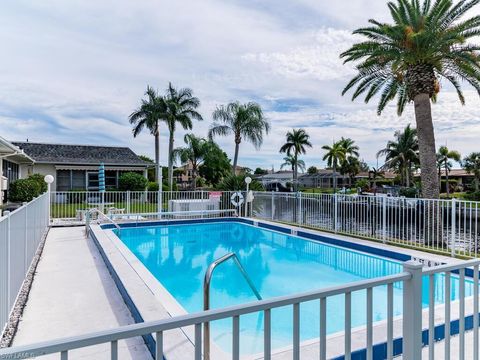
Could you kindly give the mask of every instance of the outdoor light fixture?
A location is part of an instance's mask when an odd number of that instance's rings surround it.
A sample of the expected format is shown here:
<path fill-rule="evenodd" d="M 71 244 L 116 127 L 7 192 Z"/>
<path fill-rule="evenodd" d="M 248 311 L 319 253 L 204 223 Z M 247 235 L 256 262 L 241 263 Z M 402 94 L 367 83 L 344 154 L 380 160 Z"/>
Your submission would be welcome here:
<path fill-rule="evenodd" d="M 245 183 L 248 185 L 252 182 L 252 178 L 250 177 L 246 177 L 245 179 Z"/>
<path fill-rule="evenodd" d="M 245 205 L 245 217 L 249 216 L 248 215 L 248 211 L 249 193 L 249 185 L 252 181 L 252 178 L 248 176 L 244 180 L 246 184 L 246 188 Z"/>
<path fill-rule="evenodd" d="M 48 184 L 50 185 L 51 184 L 54 182 L 54 177 L 51 175 L 47 175 L 44 177 L 44 181 Z"/>

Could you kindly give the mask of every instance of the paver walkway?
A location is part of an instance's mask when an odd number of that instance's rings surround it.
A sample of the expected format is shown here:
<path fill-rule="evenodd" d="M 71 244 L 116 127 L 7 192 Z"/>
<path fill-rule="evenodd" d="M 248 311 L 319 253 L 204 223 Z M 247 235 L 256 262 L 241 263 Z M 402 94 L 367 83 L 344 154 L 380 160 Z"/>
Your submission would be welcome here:
<path fill-rule="evenodd" d="M 14 346 L 34 343 L 64 337 L 78 335 L 134 323 L 130 313 L 122 299 L 94 243 L 84 237 L 84 227 L 72 227 L 70 228 L 52 228 L 48 235 L 43 253 L 37 268 L 29 297 L 13 343 Z M 152 359 L 141 337 L 119 342 L 119 359 Z M 68 359 L 110 359 L 110 343 L 71 351 Z M 43 360 L 48 358 L 59 359 L 59 354 L 40 358 Z"/>

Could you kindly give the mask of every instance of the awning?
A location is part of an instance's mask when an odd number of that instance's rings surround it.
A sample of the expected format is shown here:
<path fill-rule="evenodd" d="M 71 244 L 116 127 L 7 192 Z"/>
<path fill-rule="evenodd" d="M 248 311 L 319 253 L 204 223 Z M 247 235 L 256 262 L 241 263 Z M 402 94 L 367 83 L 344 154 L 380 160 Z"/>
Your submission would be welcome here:
<path fill-rule="evenodd" d="M 4 138 L 0 137 L 0 158 L 12 161 L 16 163 L 23 164 L 33 164 L 34 160 L 24 153 L 21 149 L 4 139 Z"/>

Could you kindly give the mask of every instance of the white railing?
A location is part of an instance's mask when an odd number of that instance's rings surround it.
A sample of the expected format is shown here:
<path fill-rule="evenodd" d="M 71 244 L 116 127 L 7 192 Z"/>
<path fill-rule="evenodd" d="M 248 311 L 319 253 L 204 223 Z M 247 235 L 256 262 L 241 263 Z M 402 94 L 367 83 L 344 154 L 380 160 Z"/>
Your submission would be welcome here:
<path fill-rule="evenodd" d="M 453 256 L 458 255 L 475 257 L 479 250 L 480 220 L 480 203 L 461 200 L 438 200 L 399 198 L 380 196 L 298 193 L 255 192 L 252 207 L 252 216 L 260 219 L 284 222 L 326 231 L 364 237 L 390 243 L 423 248 L 448 253 Z"/>
<path fill-rule="evenodd" d="M 459 264 L 445 265 L 423 269 L 421 264 L 411 261 L 404 263 L 402 273 L 380 277 L 304 293 L 279 297 L 225 308 L 180 316 L 162 320 L 135 324 L 89 334 L 0 350 L 0 358 L 29 358 L 48 354 L 59 353 L 62 360 L 67 360 L 70 350 L 107 343 L 111 344 L 111 358 L 115 360 L 118 356 L 118 340 L 153 334 L 155 339 L 155 354 L 157 359 L 161 359 L 169 345 L 164 343 L 164 332 L 174 329 L 193 327 L 193 359 L 200 360 L 203 354 L 203 327 L 210 322 L 223 319 L 230 319 L 232 324 L 232 359 L 240 359 L 241 339 L 240 324 L 242 315 L 263 312 L 263 335 L 259 341 L 263 342 L 263 359 L 272 359 L 272 328 L 275 324 L 275 318 L 271 316 L 272 310 L 282 307 L 291 307 L 293 323 L 291 336 L 292 344 L 289 357 L 298 360 L 302 358 L 301 328 L 300 315 L 302 304 L 318 300 L 320 323 L 320 334 L 317 344 L 317 358 L 324 360 L 339 352 L 339 343 L 327 341 L 327 317 L 329 301 L 335 301 L 332 297 L 344 296 L 344 314 L 343 353 L 345 359 L 350 359 L 358 351 L 367 359 L 373 359 L 375 346 L 385 349 L 381 356 L 389 360 L 400 354 L 394 342 L 402 341 L 402 355 L 404 360 L 417 360 L 422 358 L 422 348 L 428 345 L 427 359 L 434 360 L 436 352 L 435 341 L 444 340 L 444 359 L 471 359 L 478 360 L 479 352 L 478 328 L 479 324 L 479 271 L 480 260 L 471 260 Z M 361 329 L 352 330 L 352 296 L 353 292 L 364 292 L 366 323 Z M 375 323 L 373 313 L 374 292 L 386 297 L 387 315 L 385 322 Z M 394 288 L 402 290 L 403 315 L 401 319 L 394 318 Z M 422 310 L 422 295 L 428 282 L 428 307 Z M 458 335 L 458 346 L 451 346 L 451 335 Z M 465 336 L 473 336 L 472 346 L 466 348 Z M 466 280 L 466 271 L 473 272 L 473 279 Z M 454 301 L 450 300 L 453 290 L 457 293 Z M 444 299 L 444 303 L 438 304 L 438 295 Z M 466 319 L 471 331 L 467 333 Z M 453 329 L 450 322 L 459 324 Z M 311 341 L 308 354 L 312 354 Z M 471 291 L 467 298 L 466 287 Z M 422 333 L 424 339 L 429 339 L 422 344 Z M 442 327 L 446 328 L 444 332 L 438 329 Z M 356 305 L 354 311 L 360 311 Z M 353 337 L 356 343 L 353 347 Z"/>
<path fill-rule="evenodd" d="M 3 331 L 8 321 L 11 312 L 35 254 L 48 226 L 48 194 L 46 193 L 12 212 L 6 211 L 0 219 L 0 335 Z"/>
<path fill-rule="evenodd" d="M 125 214 L 157 214 L 161 211 L 162 213 L 197 212 L 211 212 L 229 210 L 243 210 L 243 206 L 237 207 L 231 203 L 231 196 L 235 193 L 228 191 L 185 191 L 163 192 L 137 191 L 111 191 L 103 193 L 95 192 L 51 192 L 51 216 L 53 224 L 85 224 L 86 215 L 89 210 L 97 208 L 108 216 L 118 217 Z"/>
<path fill-rule="evenodd" d="M 20 356 L 26 358 L 55 353 L 60 353 L 63 360 L 68 359 L 68 352 L 74 349 L 105 343 L 111 343 L 111 359 L 117 359 L 119 340 L 150 334 L 154 334 L 156 341 L 156 359 L 163 359 L 165 346 L 163 333 L 169 330 L 194 326 L 194 360 L 202 360 L 202 326 L 216 320 L 232 319 L 232 359 L 240 359 L 240 319 L 242 315 L 263 312 L 264 318 L 263 350 L 263 359 L 271 359 L 272 354 L 271 337 L 272 322 L 276 320 L 270 316 L 273 309 L 290 306 L 292 310 L 293 326 L 292 335 L 293 345 L 291 350 L 293 359 L 297 360 L 301 359 L 300 327 L 300 307 L 305 302 L 318 301 L 320 312 L 320 336 L 318 344 L 319 359 L 326 360 L 328 351 L 327 334 L 327 300 L 338 295 L 344 295 L 346 299 L 351 297 L 352 292 L 365 291 L 367 320 L 364 345 L 366 349 L 368 360 L 373 358 L 373 289 L 379 287 L 387 287 L 388 307 L 387 326 L 389 330 L 384 336 L 390 360 L 393 354 L 393 283 L 403 282 L 404 310 L 403 326 L 404 332 L 404 359 L 409 360 L 419 359 L 418 355 L 421 350 L 421 343 L 416 337 L 408 334 L 421 334 L 421 327 L 415 317 L 421 309 L 421 264 L 405 263 L 402 273 L 304 293 L 274 298 L 217 310 L 213 310 L 157 321 L 130 325 L 111 330 L 80 336 L 13 348 L 0 350 L 0 358 Z M 345 350 L 347 357 L 351 350 L 351 302 L 347 300 L 345 305 L 346 317 Z"/>

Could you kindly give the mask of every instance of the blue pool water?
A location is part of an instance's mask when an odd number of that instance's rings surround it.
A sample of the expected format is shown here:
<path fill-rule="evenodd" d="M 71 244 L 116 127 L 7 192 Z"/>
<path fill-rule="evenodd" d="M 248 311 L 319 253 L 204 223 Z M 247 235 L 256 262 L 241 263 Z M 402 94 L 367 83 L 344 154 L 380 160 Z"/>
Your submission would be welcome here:
<path fill-rule="evenodd" d="M 214 222 L 193 224 L 143 227 L 122 229 L 120 237 L 123 242 L 188 312 L 201 311 L 203 306 L 203 278 L 209 263 L 229 252 L 236 253 L 261 295 L 265 299 L 283 295 L 298 293 L 401 272 L 401 263 L 384 258 L 276 232 L 236 222 Z M 218 308 L 253 301 L 257 299 L 231 260 L 217 267 L 211 283 L 211 308 Z M 263 344 L 263 315 L 259 313 L 241 317 L 240 325 L 242 354 L 261 353 Z M 272 310 L 272 348 L 291 345 L 292 329 L 292 307 Z M 301 304 L 301 341 L 319 337 L 319 302 Z M 344 299 L 342 295 L 327 299 L 327 334 L 344 330 Z M 212 338 L 224 351 L 229 351 L 231 344 L 231 320 L 213 322 L 212 327 Z M 359 291 L 352 294 L 352 328 L 366 324 L 366 291 Z M 387 287 L 378 287 L 374 290 L 373 321 L 386 320 L 387 304 Z M 394 316 L 401 315 L 402 309 L 401 282 L 394 286 Z M 444 303 L 444 275 L 436 277 L 436 303 Z M 452 277 L 452 301 L 458 296 L 458 280 Z M 424 306 L 428 304 L 428 278 L 424 278 Z M 466 284 L 466 296 L 472 295 L 472 285 Z"/>

